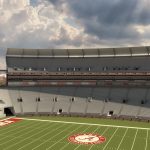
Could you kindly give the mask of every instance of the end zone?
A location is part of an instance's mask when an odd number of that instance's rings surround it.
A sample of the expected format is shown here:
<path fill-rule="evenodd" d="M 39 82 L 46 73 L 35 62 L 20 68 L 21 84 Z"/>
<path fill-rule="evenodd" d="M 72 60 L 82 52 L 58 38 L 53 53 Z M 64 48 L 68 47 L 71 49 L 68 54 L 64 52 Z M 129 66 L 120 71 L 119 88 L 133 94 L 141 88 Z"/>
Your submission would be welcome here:
<path fill-rule="evenodd" d="M 22 120 L 23 119 L 17 118 L 5 118 L 7 119 L 0 120 L 0 127 L 2 127 L 10 124 L 15 123 Z"/>

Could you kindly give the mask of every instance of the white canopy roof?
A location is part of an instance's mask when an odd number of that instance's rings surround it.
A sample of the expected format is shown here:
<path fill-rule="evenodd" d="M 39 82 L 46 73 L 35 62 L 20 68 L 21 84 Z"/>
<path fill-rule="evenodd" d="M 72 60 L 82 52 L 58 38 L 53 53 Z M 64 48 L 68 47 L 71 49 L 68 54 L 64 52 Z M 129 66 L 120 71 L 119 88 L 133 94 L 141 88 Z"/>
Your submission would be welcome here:
<path fill-rule="evenodd" d="M 76 57 L 112 57 L 129 56 L 146 56 L 150 55 L 150 46 L 146 46 L 148 47 L 133 47 L 115 48 L 102 48 L 78 49 L 24 49 L 8 48 L 7 51 L 7 57 L 49 57 L 58 58 L 65 57 L 69 58 Z"/>

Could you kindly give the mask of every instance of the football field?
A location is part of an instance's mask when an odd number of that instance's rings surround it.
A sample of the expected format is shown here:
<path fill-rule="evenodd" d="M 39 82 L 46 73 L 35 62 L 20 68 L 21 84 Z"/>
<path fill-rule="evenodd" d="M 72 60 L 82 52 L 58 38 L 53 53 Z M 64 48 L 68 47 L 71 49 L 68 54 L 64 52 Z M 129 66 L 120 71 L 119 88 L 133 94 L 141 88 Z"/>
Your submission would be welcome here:
<path fill-rule="evenodd" d="M 22 118 L 17 122 L 9 124 L 4 126 L 0 126 L 0 150 L 150 150 L 150 123 L 137 122 L 131 121 L 125 121 L 105 119 L 84 118 L 76 117 L 31 117 L 29 118 Z"/>

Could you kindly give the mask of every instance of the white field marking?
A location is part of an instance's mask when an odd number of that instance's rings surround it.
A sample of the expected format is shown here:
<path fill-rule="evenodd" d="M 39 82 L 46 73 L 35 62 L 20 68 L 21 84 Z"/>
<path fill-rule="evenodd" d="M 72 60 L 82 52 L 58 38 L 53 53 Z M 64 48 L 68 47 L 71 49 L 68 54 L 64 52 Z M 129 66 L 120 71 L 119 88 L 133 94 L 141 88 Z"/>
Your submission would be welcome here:
<path fill-rule="evenodd" d="M 101 136 L 103 136 L 108 129 L 108 127 L 102 132 Z M 93 145 L 88 149 L 91 150 L 94 145 Z"/>
<path fill-rule="evenodd" d="M 20 129 L 19 132 L 15 132 L 17 130 L 21 128 L 21 132 L 22 131 L 31 127 L 32 124 L 35 124 L 33 122 L 29 124 L 28 125 L 31 125 L 29 127 L 22 129 L 22 127 L 26 127 L 27 125 L 22 125 L 24 126 L 19 126 L 13 130 L 7 131 L 9 132 L 1 133 L 0 135 L 4 135 L 6 137 L 0 138 L 0 141 L 10 136 L 10 135 L 7 136 L 6 134 L 9 134 L 10 132 L 14 132 L 16 133 L 15 134 L 20 132 Z M 2 145 L 1 143 L 0 145 Z"/>
<path fill-rule="evenodd" d="M 81 124 L 78 128 L 76 128 L 70 132 L 62 138 L 50 146 L 51 147 L 46 148 L 46 150 L 48 150 L 52 147 L 54 146 L 65 138 L 70 134 L 74 132 L 78 129 L 81 128 Z"/>
<path fill-rule="evenodd" d="M 44 125 L 44 129 L 43 130 L 40 130 L 40 132 L 36 132 L 35 134 L 32 134 L 31 136 L 28 136 L 28 137 L 23 139 L 23 140 L 19 140 L 19 142 L 16 142 L 17 143 L 12 144 L 3 150 L 9 149 L 10 147 L 13 147 L 14 145 L 17 145 L 18 143 L 21 143 L 22 141 L 25 141 L 27 139 L 31 138 L 33 136 L 37 134 L 38 134 L 44 130 L 46 130 L 47 128 L 45 128 L 47 125 L 46 126 Z M 40 129 L 42 127 L 38 125 L 39 127 L 29 131 L 29 132 L 26 132 L 26 134 L 23 135 L 25 135 L 35 130 Z M 51 127 L 55 125 L 54 123 L 52 126 L 49 127 Z M 17 138 L 21 136 L 19 136 Z M 42 126 L 43 127 L 43 126 Z M 22 136 L 22 135 L 21 135 Z"/>
<path fill-rule="evenodd" d="M 117 150 L 119 150 L 120 147 L 127 133 L 128 129 L 128 127 L 125 132 L 123 137 L 122 138 L 122 139 L 119 144 Z"/>
<path fill-rule="evenodd" d="M 118 130 L 120 128 L 117 128 L 107 143 L 104 147 L 103 150 L 105 150 L 107 146 L 110 142 Z"/>
<path fill-rule="evenodd" d="M 92 133 L 94 134 L 99 128 L 98 126 Z M 76 149 L 80 147 L 82 145 L 80 145 L 76 148 L 74 149 Z M 100 128 L 101 128 L 101 127 L 100 126 Z M 92 146 L 93 146 L 93 145 L 92 144 Z M 90 149 L 89 148 L 89 150 L 90 150 Z"/>
<path fill-rule="evenodd" d="M 4 131 L 17 126 L 19 124 L 16 123 L 12 123 L 14 124 L 11 124 L 5 127 L 5 128 L 3 127 L 0 128 L 0 131 Z M 20 121 L 21 124 L 25 122 L 22 122 Z M 19 126 L 20 126 L 21 125 L 19 125 Z M 6 128 L 6 127 L 7 127 L 8 128 Z"/>
<path fill-rule="evenodd" d="M 135 135 L 133 143 L 131 149 L 132 150 L 134 146 L 136 138 L 138 131 L 138 130 L 137 128 Z"/>
<path fill-rule="evenodd" d="M 98 126 L 111 127 L 118 128 L 122 128 L 137 129 L 146 130 L 150 130 L 150 128 L 145 128 L 137 127 L 123 126 L 110 125 L 100 124 L 85 123 L 74 122 L 60 121 L 49 120 L 35 119 L 25 118 L 21 118 L 19 119 L 28 120 L 38 121 L 47 122 L 53 122 L 58 123 L 73 124 L 83 125 Z"/>
<path fill-rule="evenodd" d="M 59 128 L 61 128 L 62 126 L 60 126 L 58 128 L 55 128 L 53 130 L 51 130 L 51 132 L 48 132 L 46 134 L 44 134 L 38 138 L 36 138 L 35 140 L 32 140 L 32 141 L 26 144 L 21 147 L 18 150 L 19 150 L 27 146 L 27 145 L 30 145 L 31 143 L 33 143 L 46 135 L 52 133 L 54 131 L 58 130 Z M 43 131 L 46 130 L 52 127 L 52 126 L 49 127 L 43 130 L 40 131 Z M 38 132 L 38 134 L 42 132 Z M 54 124 L 55 125 L 55 124 Z M 64 125 L 63 126 L 64 126 Z M 36 134 L 35 134 L 36 135 Z M 32 136 L 31 137 L 32 137 Z"/>
<path fill-rule="evenodd" d="M 148 138 L 148 129 L 147 132 L 146 141 L 145 150 L 147 150 L 147 146 Z"/>
<path fill-rule="evenodd" d="M 1 128 L 0 131 L 1 132 L 2 130 L 2 132 L 6 130 L 6 131 L 9 130 L 14 127 L 18 126 L 18 124 L 14 123 L 15 124 L 11 124 L 7 126 Z M 20 125 L 19 123 L 19 127 L 25 126 L 24 125 Z M 22 122 L 20 123 L 22 124 Z M 6 127 L 7 127 L 7 128 L 6 129 Z M 5 133 L 6 133 L 6 132 L 5 131 Z"/>
<path fill-rule="evenodd" d="M 7 129 L 8 131 L 9 132 L 1 133 L 0 135 L 5 135 L 5 133 L 7 137 L 7 134 L 15 131 L 19 129 L 22 129 L 22 127 L 24 131 L 24 127 L 28 127 L 27 126 L 31 127 L 32 123 L 34 125 L 36 123 L 32 122 L 28 122 L 28 125 L 27 123 L 26 125 L 27 121 L 26 123 L 24 122 L 26 124 L 24 124 L 20 126 L 19 125 L 16 129 L 16 125 L 14 130 Z M 2 139 L 4 138 L 0 138 L 0 140 Z M 41 124 L 41 123 L 40 122 L 40 124 Z M 13 125 L 13 127 L 14 127 L 14 126 Z M 16 135 L 16 132 L 15 133 Z"/>
<path fill-rule="evenodd" d="M 83 130 L 82 134 L 83 133 L 90 128 L 90 126 L 88 127 L 84 130 Z M 73 150 L 75 150 L 81 146 L 79 145 Z"/>
<path fill-rule="evenodd" d="M 68 141 L 68 143 L 63 146 L 60 150 L 62 150 L 71 143 Z M 82 131 L 82 133 L 86 131 L 86 130 L 90 128 L 90 126 L 88 127 Z"/>
<path fill-rule="evenodd" d="M 7 141 L 0 144 L 1 145 L 2 145 L 11 141 L 13 141 L 13 140 L 18 138 L 22 136 L 22 133 L 21 135 L 13 138 L 9 140 L 5 140 Z M 31 126 L 27 127 L 21 130 L 21 131 L 20 133 L 20 129 L 19 132 L 14 132 L 16 133 L 14 134 L 18 133 L 16 134 L 21 133 L 23 131 L 28 129 L 31 128 Z M 32 126 L 33 128 L 35 125 L 35 127 L 40 125 L 38 124 L 36 124 Z M 30 129 L 28 133 L 27 131 L 24 135 L 25 135 L 31 132 Z M 6 137 L 2 139 L 2 140 L 8 137 L 10 136 L 4 136 Z M 37 129 L 37 128 L 36 127 L 36 129 Z"/>
<path fill-rule="evenodd" d="M 33 150 L 37 148 L 42 145 L 48 141 L 50 141 L 50 139 L 51 139 L 65 131 L 69 128 L 73 126 L 69 126 L 63 130 L 60 132 L 59 132 L 53 136 L 50 136 L 52 137 L 46 140 L 42 143 L 32 149 Z M 61 127 L 62 127 L 62 126 L 61 125 Z"/>
<path fill-rule="evenodd" d="M 35 123 L 33 122 L 19 122 L 21 123 L 20 125 L 19 123 L 19 127 L 18 124 L 17 125 L 18 121 L 17 123 L 10 124 L 8 125 L 10 126 L 6 126 L 9 128 L 5 128 L 3 129 L 5 130 L 0 130 L 0 132 L 3 131 L 2 132 L 6 130 L 8 130 L 10 131 L 3 133 L 0 134 L 0 135 L 7 134 L 9 132 L 15 131 L 14 130 L 10 130 L 12 128 L 17 126 L 18 126 L 18 127 L 17 128 L 17 129 L 20 128 L 24 127 L 25 125 L 26 127 L 26 123 L 33 124 Z M 16 131 L 16 127 L 15 129 Z M 13 126 L 12 127 L 12 125 L 13 125 Z"/>

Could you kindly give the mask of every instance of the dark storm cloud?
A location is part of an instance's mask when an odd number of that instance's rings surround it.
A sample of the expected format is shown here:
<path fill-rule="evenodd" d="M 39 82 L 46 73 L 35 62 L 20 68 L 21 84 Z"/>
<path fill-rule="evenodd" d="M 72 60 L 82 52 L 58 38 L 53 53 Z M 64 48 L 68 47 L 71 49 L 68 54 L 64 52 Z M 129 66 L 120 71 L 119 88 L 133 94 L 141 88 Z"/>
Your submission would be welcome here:
<path fill-rule="evenodd" d="M 86 33 L 98 36 L 100 39 L 113 38 L 118 38 L 116 39 L 123 38 L 134 38 L 135 36 L 138 37 L 139 35 L 139 33 L 136 33 L 138 32 L 134 30 L 132 26 L 126 25 L 127 26 L 123 25 L 115 25 L 111 24 L 106 25 L 100 22 L 93 22 L 90 20 L 84 20 L 83 24 L 84 24 L 85 29 L 84 29 Z"/>
<path fill-rule="evenodd" d="M 115 39 L 125 39 L 140 38 L 140 33 L 135 29 L 135 25 L 143 25 L 145 26 L 150 24 L 150 15 L 149 2 L 138 0 L 63 0 L 65 1 L 59 0 L 49 0 L 56 6 L 61 6 L 61 2 L 66 2 L 70 11 L 70 14 L 74 16 L 78 22 L 80 22 L 84 28 L 84 32 L 90 35 L 92 35 L 96 36 L 100 39 L 114 38 Z"/>
<path fill-rule="evenodd" d="M 145 24 L 149 24 L 150 22 L 150 12 L 149 5 L 142 5 L 142 4 L 141 0 L 70 0 L 72 1 L 67 0 L 68 3 L 71 11 L 73 11 L 76 16 L 81 19 L 94 19 L 92 18 L 98 19 L 96 20 L 105 24 L 128 24 L 132 23 Z"/>
<path fill-rule="evenodd" d="M 55 6 L 55 7 L 60 8 L 61 8 L 62 4 L 68 1 L 66 0 L 47 0 Z"/>
<path fill-rule="evenodd" d="M 83 25 L 86 33 L 94 35 L 100 38 L 100 39 L 111 38 L 119 39 L 125 38 L 123 39 L 132 38 L 140 38 L 140 33 L 133 27 L 136 25 L 146 25 L 150 24 L 150 9 L 144 5 L 143 6 L 140 0 L 112 0 L 114 1 L 108 0 L 71 0 L 73 1 L 68 1 L 68 2 L 70 9 L 73 13 L 80 21 Z"/>
<path fill-rule="evenodd" d="M 61 0 L 48 0 L 55 5 L 59 4 Z"/>

